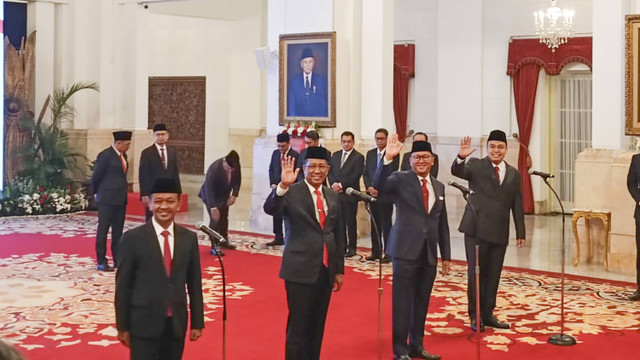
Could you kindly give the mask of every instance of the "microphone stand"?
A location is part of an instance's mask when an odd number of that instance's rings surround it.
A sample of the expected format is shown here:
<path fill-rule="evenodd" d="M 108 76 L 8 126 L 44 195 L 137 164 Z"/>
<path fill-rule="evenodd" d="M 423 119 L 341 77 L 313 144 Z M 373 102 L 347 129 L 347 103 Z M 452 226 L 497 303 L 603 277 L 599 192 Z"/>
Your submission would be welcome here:
<path fill-rule="evenodd" d="M 222 277 L 223 304 L 223 311 L 222 334 L 222 359 L 225 360 L 226 358 L 226 327 L 227 315 L 226 292 L 226 277 L 224 265 L 219 247 L 220 240 L 214 241 L 214 239 L 209 236 L 211 241 L 214 243 L 216 251 L 216 255 L 219 261 L 221 269 Z M 222 238 L 222 241 L 227 241 L 226 239 Z"/>
<path fill-rule="evenodd" d="M 475 262 L 475 267 L 474 271 L 475 275 L 475 282 L 474 286 L 475 290 L 476 326 L 476 332 L 479 338 L 480 334 L 482 325 L 480 305 L 480 283 L 479 244 L 477 234 L 474 234 Z M 474 221 L 477 225 L 477 214 L 475 209 L 471 203 L 469 197 L 470 194 L 463 192 L 463 197 L 471 209 L 474 217 Z"/>
<path fill-rule="evenodd" d="M 365 200 L 365 207 L 370 217 L 371 222 L 373 226 L 374 231 L 377 237 L 378 245 L 381 251 L 380 256 L 378 260 L 378 359 L 381 360 L 382 358 L 382 297 L 383 293 L 382 278 L 382 259 L 383 257 L 382 252 L 383 252 L 382 243 L 376 222 L 375 221 L 370 208 L 371 203 Z"/>
<path fill-rule="evenodd" d="M 548 341 L 550 344 L 564 346 L 576 345 L 576 339 L 570 335 L 564 333 L 564 305 L 565 271 L 565 222 L 564 209 L 562 202 L 557 193 L 549 183 L 547 177 L 542 177 L 544 182 L 554 194 L 561 208 L 562 218 L 562 243 L 561 252 L 562 256 L 561 263 L 561 333 L 557 334 L 551 335 Z"/>

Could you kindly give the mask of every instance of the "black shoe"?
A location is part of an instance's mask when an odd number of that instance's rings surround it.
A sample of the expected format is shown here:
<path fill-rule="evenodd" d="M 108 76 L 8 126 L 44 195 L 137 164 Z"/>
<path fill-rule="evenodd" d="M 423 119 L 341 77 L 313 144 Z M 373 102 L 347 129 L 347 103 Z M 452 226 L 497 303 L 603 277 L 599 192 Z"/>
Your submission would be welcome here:
<path fill-rule="evenodd" d="M 236 250 L 237 246 L 231 243 L 227 240 L 228 241 L 220 242 L 219 247 L 224 248 L 230 250 Z"/>
<path fill-rule="evenodd" d="M 414 351 L 410 352 L 409 356 L 412 358 L 423 359 L 433 360 L 437 360 L 441 359 L 441 355 L 431 354 L 426 351 L 427 350 L 421 349 L 423 350 L 412 352 Z"/>
<path fill-rule="evenodd" d="M 393 260 L 388 256 L 386 255 L 382 258 L 381 263 L 385 264 L 388 263 L 389 263 Z"/>
<path fill-rule="evenodd" d="M 498 320 L 495 316 L 492 316 L 492 317 L 483 321 L 483 325 L 495 328 L 504 329 L 508 329 L 510 328 L 510 324 L 506 322 L 502 322 Z"/>
<path fill-rule="evenodd" d="M 358 254 L 353 250 L 350 249 L 345 253 L 345 257 L 349 258 L 350 257 L 356 256 Z"/>
<path fill-rule="evenodd" d="M 100 271 L 109 272 L 113 272 L 114 270 L 115 269 L 107 264 L 100 264 L 98 265 L 97 266 L 97 270 Z"/>
<path fill-rule="evenodd" d="M 267 246 L 279 246 L 284 245 L 284 241 L 282 240 L 274 240 L 265 244 Z"/>
<path fill-rule="evenodd" d="M 477 326 L 476 319 L 472 318 L 471 321 L 471 328 L 475 333 L 477 330 Z M 485 331 L 485 327 L 484 324 L 481 324 L 480 327 L 480 332 L 484 332 Z"/>
<path fill-rule="evenodd" d="M 365 260 L 370 261 L 375 261 L 381 258 L 380 257 L 379 255 L 372 255 L 365 258 L 367 259 Z"/>
<path fill-rule="evenodd" d="M 630 296 L 629 295 L 629 300 L 632 301 L 639 301 L 640 299 L 640 290 L 639 290 L 635 292 L 635 293 Z"/>
<path fill-rule="evenodd" d="M 404 355 L 394 355 L 393 359 L 396 360 L 412 360 L 410 356 L 406 354 Z"/>

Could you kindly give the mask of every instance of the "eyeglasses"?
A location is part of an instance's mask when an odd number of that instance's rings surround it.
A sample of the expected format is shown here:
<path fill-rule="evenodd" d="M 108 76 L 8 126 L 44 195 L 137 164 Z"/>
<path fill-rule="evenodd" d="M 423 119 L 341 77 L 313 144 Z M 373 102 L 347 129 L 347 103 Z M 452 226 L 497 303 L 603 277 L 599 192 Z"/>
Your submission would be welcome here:
<path fill-rule="evenodd" d="M 415 160 L 413 161 L 429 161 L 433 158 L 432 157 L 431 155 L 414 155 L 411 157 Z"/>
<path fill-rule="evenodd" d="M 326 165 L 304 165 L 308 170 L 312 171 L 316 170 L 320 170 L 323 171 L 328 169 L 329 167 Z"/>

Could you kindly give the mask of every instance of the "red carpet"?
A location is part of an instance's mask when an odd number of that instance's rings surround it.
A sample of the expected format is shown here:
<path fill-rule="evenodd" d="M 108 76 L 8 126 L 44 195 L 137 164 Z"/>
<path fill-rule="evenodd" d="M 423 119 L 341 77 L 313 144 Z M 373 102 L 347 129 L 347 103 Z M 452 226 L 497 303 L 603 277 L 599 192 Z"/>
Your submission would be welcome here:
<path fill-rule="evenodd" d="M 31 360 L 50 359 L 126 359 L 127 351 L 115 338 L 113 303 L 114 274 L 95 272 L 94 255 L 95 217 L 79 215 L 9 218 L 0 218 L 0 337 L 10 340 Z M 555 275 L 542 272 L 505 269 L 499 295 L 498 316 L 512 323 L 511 330 L 488 330 L 482 336 L 482 344 L 476 347 L 476 338 L 466 325 L 466 274 L 464 265 L 458 262 L 449 276 L 437 279 L 426 327 L 425 345 L 430 352 L 442 355 L 444 359 L 638 359 L 636 345 L 640 339 L 640 303 L 627 302 L 621 297 L 632 293 L 633 285 L 578 277 L 569 277 L 566 301 L 566 331 L 572 334 L 580 341 L 576 346 L 564 348 L 546 344 L 549 334 L 559 333 L 559 281 Z M 227 359 L 283 359 L 287 309 L 283 282 L 278 276 L 280 250 L 262 250 L 260 244 L 267 242 L 269 238 L 243 233 L 233 233 L 232 239 L 242 250 L 228 251 L 225 259 L 228 287 Z M 322 359 L 377 359 L 377 266 L 356 260 L 348 260 L 343 291 L 333 294 L 324 340 Z M 185 359 L 221 359 L 222 332 L 221 285 L 218 265 L 204 245 L 202 252 L 207 323 L 203 338 L 185 346 Z M 383 331 L 383 359 L 391 359 L 391 266 L 384 266 Z"/>

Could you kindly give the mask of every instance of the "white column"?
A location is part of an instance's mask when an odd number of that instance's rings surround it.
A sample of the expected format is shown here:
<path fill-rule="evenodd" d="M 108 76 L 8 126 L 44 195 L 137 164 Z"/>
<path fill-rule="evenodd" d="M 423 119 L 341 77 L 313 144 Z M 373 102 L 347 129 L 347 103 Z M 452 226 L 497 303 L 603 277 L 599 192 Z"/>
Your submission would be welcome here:
<path fill-rule="evenodd" d="M 279 58 L 275 58 L 272 65 L 268 70 L 267 79 L 267 103 L 266 105 L 267 133 L 274 135 L 278 133 L 280 128 L 279 123 Z M 279 35 L 286 33 L 286 23 L 285 18 L 286 0 L 268 0 L 267 21 L 268 26 L 267 33 L 267 40 L 269 48 L 273 51 L 279 51 Z"/>
<path fill-rule="evenodd" d="M 462 132 L 473 137 L 480 137 L 482 133 L 482 120 L 483 109 L 482 105 L 483 71 L 483 0 L 438 0 L 438 45 L 437 66 L 438 70 L 437 87 L 437 123 L 438 137 L 459 136 Z"/>
<path fill-rule="evenodd" d="M 393 32 L 394 10 L 393 1 L 381 0 L 365 0 L 362 4 L 362 52 L 361 75 L 362 79 L 361 104 L 361 137 L 366 138 L 373 138 L 376 128 L 385 127 L 391 134 L 396 132 L 393 108 Z"/>
<path fill-rule="evenodd" d="M 593 4 L 593 68 L 592 77 L 593 81 L 592 130 L 592 148 L 618 149 L 622 147 L 624 135 L 625 109 L 625 40 L 625 21 L 624 17 L 629 11 L 629 0 L 595 0 Z"/>
<path fill-rule="evenodd" d="M 31 34 L 35 30 L 37 33 L 36 37 L 35 56 L 35 93 L 32 105 L 36 115 L 40 113 L 48 95 L 52 94 L 54 89 L 54 67 L 55 45 L 54 39 L 55 29 L 55 18 L 54 16 L 55 4 L 47 2 L 29 2 L 27 8 L 27 35 Z"/>

